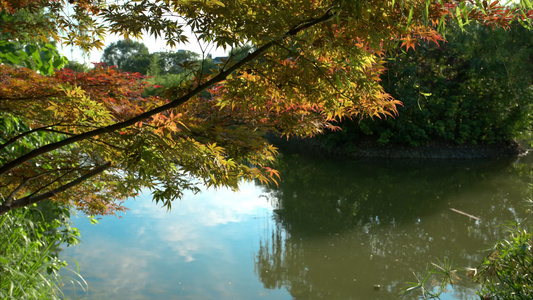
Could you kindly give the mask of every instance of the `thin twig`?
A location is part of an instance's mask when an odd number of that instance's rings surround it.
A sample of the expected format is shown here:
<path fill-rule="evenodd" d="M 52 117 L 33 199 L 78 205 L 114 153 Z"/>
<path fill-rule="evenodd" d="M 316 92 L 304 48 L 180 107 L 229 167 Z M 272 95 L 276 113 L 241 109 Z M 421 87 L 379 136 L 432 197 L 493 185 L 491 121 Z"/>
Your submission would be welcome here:
<path fill-rule="evenodd" d="M 0 205 L 0 216 L 8 212 L 13 209 L 30 205 L 38 202 L 52 197 L 59 193 L 78 185 L 87 180 L 103 172 L 111 167 L 111 163 L 109 162 L 105 164 L 94 168 L 89 172 L 82 176 L 68 183 L 53 190 L 49 191 L 37 196 L 31 197 L 28 196 L 14 201 L 8 204 L 6 203 Z"/>

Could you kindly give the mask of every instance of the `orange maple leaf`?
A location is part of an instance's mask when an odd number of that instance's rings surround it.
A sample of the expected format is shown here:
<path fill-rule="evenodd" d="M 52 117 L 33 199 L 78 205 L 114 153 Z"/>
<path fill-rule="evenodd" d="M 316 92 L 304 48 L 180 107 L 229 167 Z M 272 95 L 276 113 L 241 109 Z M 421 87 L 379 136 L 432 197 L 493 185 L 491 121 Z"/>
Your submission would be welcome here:
<path fill-rule="evenodd" d="M 401 48 L 402 47 L 406 46 L 406 51 L 409 51 L 409 48 L 412 48 L 414 50 L 417 43 L 417 39 L 413 38 L 409 36 L 402 40 Z"/>

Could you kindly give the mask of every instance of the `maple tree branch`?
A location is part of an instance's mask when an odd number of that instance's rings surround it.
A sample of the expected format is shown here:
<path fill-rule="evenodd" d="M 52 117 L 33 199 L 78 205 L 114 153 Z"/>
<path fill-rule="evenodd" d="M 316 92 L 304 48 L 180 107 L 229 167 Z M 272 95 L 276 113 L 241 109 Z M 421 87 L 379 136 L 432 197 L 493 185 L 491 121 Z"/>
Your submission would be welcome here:
<path fill-rule="evenodd" d="M 58 97 L 62 95 L 62 93 L 54 93 L 52 94 L 47 94 L 35 97 L 31 96 L 33 97 L 0 97 L 0 101 L 37 101 L 44 100 L 55 97 Z"/>
<path fill-rule="evenodd" d="M 97 175 L 102 173 L 111 167 L 111 163 L 106 163 L 106 164 L 93 168 L 91 171 L 80 177 L 53 190 L 44 193 L 37 196 L 29 196 L 18 199 L 8 203 L 3 203 L 0 207 L 0 215 L 4 214 L 15 208 L 24 207 L 45 200 L 54 196 L 57 194 L 69 189 Z"/>
<path fill-rule="evenodd" d="M 4 148 L 22 138 L 32 133 L 34 133 L 40 131 L 51 132 L 68 135 L 72 136 L 76 134 L 63 131 L 48 128 L 53 127 L 59 126 L 62 127 L 94 127 L 92 126 L 80 125 L 72 124 L 74 125 L 69 125 L 58 123 L 56 124 L 55 124 L 39 127 L 20 134 L 14 137 L 13 137 L 4 143 L 0 145 L 0 150 L 4 149 Z"/>
<path fill-rule="evenodd" d="M 257 50 L 249 54 L 240 61 L 230 67 L 226 70 L 223 70 L 215 76 L 203 83 L 198 85 L 183 96 L 173 100 L 167 104 L 143 113 L 128 120 L 110 125 L 67 138 L 58 142 L 52 143 L 33 150 L 5 164 L 0 167 L 0 175 L 1 175 L 29 160 L 45 153 L 55 150 L 64 146 L 90 138 L 94 136 L 106 134 L 127 127 L 131 126 L 152 116 L 170 109 L 181 105 L 216 83 L 222 82 L 231 74 L 242 66 L 258 57 L 275 45 L 278 40 L 282 40 L 288 37 L 293 36 L 306 29 L 321 23 L 331 20 L 336 14 L 332 9 L 328 9 L 322 16 L 301 23 L 293 27 L 282 36 L 276 40 L 271 41 L 258 48 Z"/>
<path fill-rule="evenodd" d="M 76 171 L 79 171 L 83 169 L 82 165 L 88 161 L 86 160 L 82 162 L 81 162 L 79 167 L 78 165 L 78 167 L 66 170 L 68 172 L 66 172 L 53 180 L 50 182 L 40 187 L 32 193 L 26 197 L 30 197 L 30 198 L 49 186 L 50 186 L 56 182 L 58 182 L 64 177 Z"/>
<path fill-rule="evenodd" d="M 11 201 L 18 192 L 30 181 L 46 174 L 46 172 L 32 177 L 27 177 L 23 178 L 22 182 L 8 195 L 4 202 L 5 203 L 10 203 Z"/>
<path fill-rule="evenodd" d="M 89 142 L 100 146 L 104 145 L 109 147 L 112 148 L 123 151 L 127 150 L 127 148 L 120 147 L 104 141 L 95 139 L 90 139 Z"/>
<path fill-rule="evenodd" d="M 25 136 L 38 131 L 47 131 L 48 128 L 58 125 L 59 124 L 52 124 L 54 125 L 49 125 L 33 129 L 25 132 L 14 137 L 13 137 L 4 143 L 2 144 L 0 144 L 0 150 L 4 149 L 8 145 L 24 137 Z"/>
<path fill-rule="evenodd" d="M 338 88 L 333 82 L 329 76 L 323 72 L 320 68 L 318 64 L 319 63 L 308 58 L 303 55 L 297 54 L 297 58 L 300 58 L 306 61 L 311 64 L 313 68 L 317 70 L 320 74 L 329 84 L 334 90 L 346 99 L 351 100 L 351 98 L 343 92 L 340 90 Z M 277 44 L 279 47 L 289 52 L 289 53 L 293 53 L 294 51 L 286 47 L 281 44 Z"/>
<path fill-rule="evenodd" d="M 66 168 L 68 169 L 63 168 L 59 169 L 51 170 L 29 177 L 22 177 L 22 183 L 13 190 L 8 196 L 3 203 L 9 203 L 20 190 L 22 188 L 28 184 L 32 180 L 36 179 L 45 175 L 51 174 L 55 171 L 66 171 L 66 173 L 62 175 L 45 185 L 40 187 L 27 196 L 31 197 L 36 194 L 40 191 L 58 181 L 67 175 L 72 173 L 76 171 L 80 171 L 86 169 L 81 166 L 89 160 L 87 159 L 80 163 L 80 166 L 73 168 Z"/>

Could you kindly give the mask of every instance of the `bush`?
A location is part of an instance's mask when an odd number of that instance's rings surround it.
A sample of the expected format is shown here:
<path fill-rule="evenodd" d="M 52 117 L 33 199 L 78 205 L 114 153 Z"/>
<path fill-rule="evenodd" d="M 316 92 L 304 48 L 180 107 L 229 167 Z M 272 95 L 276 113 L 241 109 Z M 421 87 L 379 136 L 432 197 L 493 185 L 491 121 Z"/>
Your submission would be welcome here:
<path fill-rule="evenodd" d="M 330 133 L 321 139 L 326 143 L 340 146 L 367 137 L 381 144 L 398 144 L 418 146 L 434 141 L 452 144 L 489 144 L 512 140 L 531 130 L 532 126 L 533 90 L 532 86 L 533 70 L 533 33 L 519 26 L 508 30 L 498 29 L 493 30 L 480 26 L 469 27 L 466 32 L 452 26 L 446 36 L 448 41 L 439 45 L 420 45 L 417 50 L 392 55 L 387 65 L 388 71 L 382 78 L 382 87 L 396 99 L 403 101 L 403 107 L 398 108 L 399 116 L 382 120 L 376 119 L 365 119 L 340 123 L 344 132 Z"/>
<path fill-rule="evenodd" d="M 533 299 L 533 235 L 530 227 L 528 230 L 522 228 L 517 224 L 506 225 L 509 233 L 508 238 L 497 243 L 478 269 L 476 280 L 483 285 L 479 294 L 482 299 Z"/>
<path fill-rule="evenodd" d="M 471 277 L 477 283 L 481 284 L 480 289 L 477 293 L 482 300 L 495 299 L 512 300 L 533 299 L 533 234 L 531 228 L 525 229 L 516 223 L 505 224 L 509 236 L 505 239 L 498 241 L 477 269 L 467 268 L 467 276 Z M 422 276 L 417 276 L 417 282 L 407 282 L 408 286 L 403 289 L 401 294 L 405 295 L 418 291 L 421 299 L 439 299 L 443 293 L 449 292 L 449 287 L 453 287 L 459 278 L 456 274 L 457 270 L 452 269 L 451 263 L 445 257 L 444 262 L 432 263 L 431 268 L 426 270 Z"/>

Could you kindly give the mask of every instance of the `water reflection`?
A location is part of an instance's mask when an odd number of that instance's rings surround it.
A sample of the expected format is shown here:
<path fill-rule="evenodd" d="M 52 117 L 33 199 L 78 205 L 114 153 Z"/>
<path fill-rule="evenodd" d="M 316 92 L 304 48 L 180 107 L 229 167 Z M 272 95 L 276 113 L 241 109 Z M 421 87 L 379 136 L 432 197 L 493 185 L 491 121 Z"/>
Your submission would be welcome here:
<path fill-rule="evenodd" d="M 520 201 L 531 196 L 527 184 L 531 179 L 531 157 L 512 160 L 461 162 L 366 161 L 340 162 L 287 154 L 280 162 L 282 177 L 279 188 L 268 188 L 246 183 L 238 194 L 225 190 L 206 191 L 174 203 L 170 213 L 152 203 L 148 194 L 126 204 L 132 209 L 122 218 L 104 218 L 95 227 L 82 217 L 75 221 L 82 234 L 83 245 L 66 249 L 61 255 L 76 259 L 83 275 L 89 284 L 89 294 L 77 293 L 67 285 L 66 297 L 98 299 L 396 299 L 405 282 L 414 280 L 413 272 L 423 271 L 427 263 L 448 255 L 457 266 L 475 266 L 484 254 L 478 250 L 490 246 L 501 234 L 500 223 L 505 220 L 525 218 L 525 212 Z M 473 287 L 464 281 L 449 298 L 463 299 L 472 294 Z M 476 216 L 479 220 L 454 212 L 451 208 Z"/>
<path fill-rule="evenodd" d="M 256 273 L 267 289 L 285 286 L 295 299 L 396 299 L 400 288 L 408 281 L 415 281 L 413 273 L 423 271 L 427 263 L 446 257 L 451 258 L 456 266 L 477 266 L 485 252 L 478 251 L 490 246 L 502 233 L 499 225 L 506 220 L 521 220 L 526 216 L 522 200 L 531 196 L 528 187 L 531 177 L 531 156 L 513 160 L 481 161 L 376 161 L 333 162 L 317 158 L 287 154 L 281 162 L 282 179 L 279 188 L 269 190 L 275 209 L 276 226 L 269 235 L 262 240 L 256 255 Z M 464 281 L 454 291 L 453 298 L 463 299 L 473 295 L 475 286 Z M 479 220 L 450 210 L 450 208 L 476 216 Z"/>
<path fill-rule="evenodd" d="M 271 220 L 272 208 L 261 189 L 252 183 L 242 184 L 241 192 L 236 193 L 226 190 L 205 191 L 198 195 L 188 195 L 181 201 L 174 203 L 172 211 L 168 213 L 150 201 L 148 192 L 136 200 L 125 203 L 131 210 L 120 219 L 107 217 L 102 219 L 98 225 L 90 225 L 86 219 L 80 218 L 74 221 L 82 234 L 82 244 L 65 250 L 61 255 L 65 258 L 71 257 L 79 263 L 82 275 L 89 284 L 89 294 L 84 294 L 69 285 L 64 288 L 68 298 L 111 299 L 252 299 L 256 298 L 291 299 L 286 290 L 266 290 L 254 275 L 253 253 Z"/>

